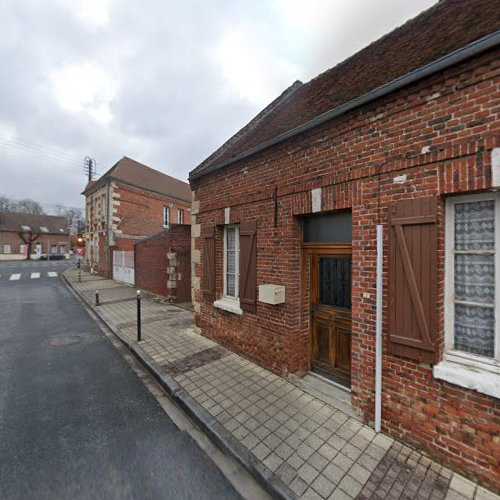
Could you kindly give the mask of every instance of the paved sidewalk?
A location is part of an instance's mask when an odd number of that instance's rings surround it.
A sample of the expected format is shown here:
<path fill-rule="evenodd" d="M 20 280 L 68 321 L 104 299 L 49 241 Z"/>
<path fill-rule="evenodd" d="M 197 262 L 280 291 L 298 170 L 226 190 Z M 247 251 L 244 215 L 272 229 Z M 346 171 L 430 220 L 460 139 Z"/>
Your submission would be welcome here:
<path fill-rule="evenodd" d="M 142 301 L 142 341 L 139 349 L 134 347 L 136 336 L 136 312 L 135 291 L 132 287 L 85 273 L 79 283 L 76 270 L 69 270 L 64 274 L 67 281 L 117 335 L 121 336 L 165 383 L 180 402 L 217 441 L 235 454 L 261 479 L 272 485 L 278 496 L 326 499 L 412 498 L 425 499 L 500 499 L 494 494 L 385 435 L 376 433 L 353 416 L 315 397 L 308 392 L 199 335 L 193 323 L 193 313 L 146 295 Z M 96 289 L 100 292 L 101 306 L 94 307 Z"/>

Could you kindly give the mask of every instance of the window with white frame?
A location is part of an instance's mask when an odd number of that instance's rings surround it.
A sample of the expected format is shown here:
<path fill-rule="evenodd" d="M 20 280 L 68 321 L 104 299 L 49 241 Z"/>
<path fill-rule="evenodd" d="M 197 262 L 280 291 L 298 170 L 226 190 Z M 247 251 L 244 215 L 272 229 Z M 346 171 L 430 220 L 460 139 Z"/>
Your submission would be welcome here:
<path fill-rule="evenodd" d="M 214 302 L 214 306 L 229 312 L 242 315 L 243 311 L 240 307 L 239 299 L 240 261 L 240 248 L 239 225 L 229 225 L 224 227 L 223 246 L 223 294 L 222 298 Z"/>
<path fill-rule="evenodd" d="M 164 206 L 163 209 L 163 225 L 164 227 L 168 227 L 169 226 L 170 216 L 170 207 L 168 206 Z"/>
<path fill-rule="evenodd" d="M 10 254 L 11 252 L 11 245 L 9 244 L 4 244 L 3 248 L 4 252 L 4 254 Z"/>
<path fill-rule="evenodd" d="M 483 193 L 478 195 L 471 195 L 449 198 L 446 203 L 446 237 L 445 334 L 446 348 L 444 360 L 435 367 L 434 373 L 439 378 L 489 394 L 497 394 L 500 390 L 500 321 L 499 317 L 500 265 L 500 193 Z"/>
<path fill-rule="evenodd" d="M 183 224 L 183 209 L 178 209 L 178 224 Z"/>
<path fill-rule="evenodd" d="M 239 286 L 239 226 L 226 226 L 224 229 L 224 295 L 228 297 L 238 298 Z"/>

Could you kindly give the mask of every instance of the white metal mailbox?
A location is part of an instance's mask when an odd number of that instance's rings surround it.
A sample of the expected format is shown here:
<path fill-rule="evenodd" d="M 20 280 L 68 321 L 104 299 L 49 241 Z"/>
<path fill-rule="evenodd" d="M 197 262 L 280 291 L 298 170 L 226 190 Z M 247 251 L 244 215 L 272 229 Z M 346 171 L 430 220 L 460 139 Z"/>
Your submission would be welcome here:
<path fill-rule="evenodd" d="M 259 301 L 262 302 L 275 305 L 280 304 L 285 302 L 285 286 L 280 285 L 268 284 L 259 285 Z"/>

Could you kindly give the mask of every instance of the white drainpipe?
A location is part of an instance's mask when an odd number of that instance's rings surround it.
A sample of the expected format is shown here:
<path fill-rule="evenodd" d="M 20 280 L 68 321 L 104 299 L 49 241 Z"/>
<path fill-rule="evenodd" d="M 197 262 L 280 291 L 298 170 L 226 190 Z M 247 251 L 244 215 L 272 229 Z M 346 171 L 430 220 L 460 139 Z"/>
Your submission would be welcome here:
<path fill-rule="evenodd" d="M 376 331 L 375 354 L 375 430 L 377 433 L 381 431 L 381 406 L 382 384 L 382 317 L 383 287 L 382 275 L 383 267 L 383 225 L 377 225 L 377 263 L 376 286 Z"/>

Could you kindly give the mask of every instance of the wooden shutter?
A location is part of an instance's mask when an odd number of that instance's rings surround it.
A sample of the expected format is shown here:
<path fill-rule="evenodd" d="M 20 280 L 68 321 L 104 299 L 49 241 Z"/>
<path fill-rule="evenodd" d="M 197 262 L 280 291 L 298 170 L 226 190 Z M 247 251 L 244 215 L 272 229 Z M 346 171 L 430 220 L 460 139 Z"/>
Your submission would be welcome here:
<path fill-rule="evenodd" d="M 215 228 L 213 225 L 203 226 L 203 286 L 202 290 L 209 300 L 215 300 Z"/>
<path fill-rule="evenodd" d="M 254 221 L 240 223 L 240 286 L 239 292 L 240 306 L 243 311 L 251 312 L 255 312 L 256 296 L 256 222 Z"/>
<path fill-rule="evenodd" d="M 420 361 L 435 362 L 435 343 L 437 324 L 437 224 L 436 218 L 437 206 L 437 197 L 425 197 L 416 199 L 402 200 L 390 209 L 389 228 L 389 349 L 392 354 Z"/>

